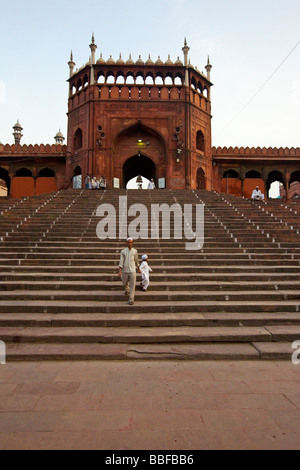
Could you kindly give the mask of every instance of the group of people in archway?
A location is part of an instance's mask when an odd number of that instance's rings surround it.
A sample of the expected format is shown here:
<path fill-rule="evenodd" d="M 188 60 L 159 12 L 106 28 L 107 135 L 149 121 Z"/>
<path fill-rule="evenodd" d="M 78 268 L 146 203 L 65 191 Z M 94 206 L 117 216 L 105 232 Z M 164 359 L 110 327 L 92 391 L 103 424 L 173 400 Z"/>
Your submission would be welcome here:
<path fill-rule="evenodd" d="M 95 177 L 91 178 L 90 175 L 87 175 L 85 182 L 85 187 L 86 189 L 97 190 L 107 190 L 108 188 L 108 183 L 105 177 L 106 176 L 103 176 L 100 178 Z"/>

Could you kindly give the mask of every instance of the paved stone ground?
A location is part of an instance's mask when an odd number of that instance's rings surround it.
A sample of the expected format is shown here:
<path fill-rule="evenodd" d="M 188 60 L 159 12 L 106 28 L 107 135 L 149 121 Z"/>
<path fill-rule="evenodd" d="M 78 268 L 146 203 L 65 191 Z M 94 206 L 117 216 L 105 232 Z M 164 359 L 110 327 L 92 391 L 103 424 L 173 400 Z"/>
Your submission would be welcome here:
<path fill-rule="evenodd" d="M 183 450 L 218 449 L 300 449 L 300 367 L 288 362 L 260 362 L 165 361 L 149 362 L 103 361 L 60 362 L 44 362 L 10 363 L 0 366 L 0 449 L 92 449 L 115 450 Z"/>

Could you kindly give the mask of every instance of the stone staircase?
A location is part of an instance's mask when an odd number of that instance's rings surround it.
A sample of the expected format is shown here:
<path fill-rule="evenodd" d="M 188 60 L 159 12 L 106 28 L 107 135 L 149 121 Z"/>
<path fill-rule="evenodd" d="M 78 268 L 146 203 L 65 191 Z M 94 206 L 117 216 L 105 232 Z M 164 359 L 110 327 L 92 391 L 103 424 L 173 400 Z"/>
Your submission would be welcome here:
<path fill-rule="evenodd" d="M 18 200 L 4 198 L 0 199 L 0 274 L 0 339 L 6 343 L 7 360 L 82 359 L 248 359 L 291 359 L 293 341 L 300 340 L 300 292 L 299 203 L 283 204 L 279 201 L 255 202 L 232 196 L 203 191 L 160 190 L 150 191 L 101 191 L 71 190 Z M 186 239 L 176 239 L 177 232 L 172 221 L 170 235 L 167 239 L 160 220 L 161 238 L 136 240 L 134 245 L 140 256 L 147 252 L 152 270 L 150 289 L 145 293 L 137 288 L 134 306 L 128 305 L 118 274 L 119 252 L 125 245 L 123 238 L 99 240 L 96 235 L 96 227 L 100 220 L 96 210 L 100 204 L 112 204 L 116 209 L 116 229 L 119 234 L 119 196 L 127 196 L 128 208 L 134 204 L 143 204 L 147 209 L 147 218 L 141 215 L 142 225 L 151 227 L 151 207 L 155 204 L 178 204 L 183 208 L 185 204 L 205 204 L 205 236 L 203 248 L 197 251 L 185 250 Z M 128 215 L 128 224 L 137 219 Z"/>

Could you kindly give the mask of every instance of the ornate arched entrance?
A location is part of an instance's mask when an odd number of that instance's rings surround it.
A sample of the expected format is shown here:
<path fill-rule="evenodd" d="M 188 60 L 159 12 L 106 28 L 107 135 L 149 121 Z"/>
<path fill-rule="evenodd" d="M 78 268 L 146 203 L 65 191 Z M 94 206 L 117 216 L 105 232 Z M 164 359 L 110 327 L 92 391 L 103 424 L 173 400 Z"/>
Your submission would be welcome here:
<path fill-rule="evenodd" d="M 153 161 L 148 157 L 140 153 L 135 155 L 130 158 L 124 163 L 123 168 L 122 187 L 125 188 L 127 184 L 131 179 L 140 175 L 148 179 L 149 181 L 152 177 L 156 183 L 156 167 Z"/>
<path fill-rule="evenodd" d="M 119 178 L 121 188 L 126 188 L 127 183 L 133 178 L 140 175 L 150 180 L 152 177 L 157 184 L 159 178 L 166 178 L 167 172 L 166 144 L 164 138 L 155 130 L 138 121 L 138 122 L 120 132 L 114 140 L 113 147 L 113 165 L 112 172 L 113 178 Z"/>

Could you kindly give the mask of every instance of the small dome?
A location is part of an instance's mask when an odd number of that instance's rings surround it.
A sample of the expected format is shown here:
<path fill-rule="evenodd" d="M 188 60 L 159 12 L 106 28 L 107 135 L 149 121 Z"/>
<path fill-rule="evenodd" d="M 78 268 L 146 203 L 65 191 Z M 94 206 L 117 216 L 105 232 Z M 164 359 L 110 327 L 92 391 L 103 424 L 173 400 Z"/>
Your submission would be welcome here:
<path fill-rule="evenodd" d="M 121 52 L 119 58 L 116 63 L 118 65 L 124 65 L 125 63 L 121 56 Z"/>
<path fill-rule="evenodd" d="M 170 53 L 168 56 L 168 59 L 165 63 L 165 65 L 170 66 L 174 65 L 173 64 L 173 63 L 170 59 Z"/>
<path fill-rule="evenodd" d="M 181 60 L 178 58 L 180 57 L 178 57 L 174 65 L 179 66 L 183 66 L 183 64 Z"/>
<path fill-rule="evenodd" d="M 17 120 L 17 122 L 13 127 L 13 129 L 18 129 L 22 130 L 23 129 L 19 122 L 19 120 Z"/>
<path fill-rule="evenodd" d="M 63 142 L 65 139 L 63 135 L 60 130 L 59 131 L 54 138 L 55 140 L 56 145 L 60 145 L 59 144 L 63 145 Z"/>
<path fill-rule="evenodd" d="M 145 65 L 144 61 L 141 59 L 141 55 L 139 55 L 139 59 L 136 61 L 136 65 L 143 65 L 141 66 Z"/>
<path fill-rule="evenodd" d="M 158 56 L 158 59 L 155 63 L 155 65 L 159 65 L 157 66 L 163 65 L 163 63 L 161 59 L 160 60 L 160 56 Z"/>
<path fill-rule="evenodd" d="M 105 61 L 102 56 L 102 52 L 100 55 L 100 57 L 97 61 L 97 64 L 105 64 Z"/>
<path fill-rule="evenodd" d="M 134 60 L 133 62 L 132 58 L 130 53 L 129 58 L 126 62 L 126 65 L 134 65 Z"/>
<path fill-rule="evenodd" d="M 145 64 L 146 65 L 150 66 L 153 65 L 154 65 L 154 63 L 151 58 L 149 53 L 149 57 Z"/>
<path fill-rule="evenodd" d="M 113 58 L 112 57 L 111 55 L 110 57 L 107 61 L 106 64 L 113 65 L 115 64 L 115 62 Z"/>

